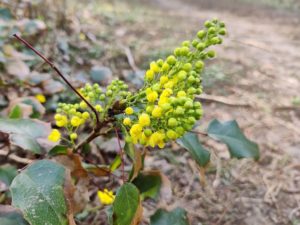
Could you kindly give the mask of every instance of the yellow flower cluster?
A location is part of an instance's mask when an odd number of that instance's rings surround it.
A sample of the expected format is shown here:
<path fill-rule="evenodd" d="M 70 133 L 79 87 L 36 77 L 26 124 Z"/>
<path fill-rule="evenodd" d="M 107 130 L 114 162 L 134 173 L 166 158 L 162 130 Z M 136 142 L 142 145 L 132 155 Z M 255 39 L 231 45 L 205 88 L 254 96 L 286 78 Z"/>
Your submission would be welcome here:
<path fill-rule="evenodd" d="M 107 191 L 109 190 L 105 189 L 102 191 L 99 190 L 97 193 L 99 199 L 101 203 L 101 204 L 105 205 L 109 205 L 113 203 L 115 198 L 115 196 L 112 191 Z"/>
<path fill-rule="evenodd" d="M 108 111 L 116 101 L 124 99 L 132 94 L 127 91 L 128 87 L 123 81 L 117 80 L 113 80 L 104 93 L 98 84 L 91 85 L 87 84 L 82 88 L 77 91 L 95 108 L 95 109 L 99 114 L 99 118 L 103 120 L 107 115 Z M 58 103 L 58 107 L 56 111 L 57 112 L 54 117 L 56 122 L 56 126 L 62 128 L 66 128 L 70 139 L 73 143 L 78 138 L 77 132 L 79 127 L 84 124 L 88 121 L 95 123 L 96 119 L 94 114 L 88 106 L 84 100 L 74 104 Z"/>
<path fill-rule="evenodd" d="M 35 98 L 41 103 L 45 103 L 46 101 L 46 97 L 42 94 L 39 94 L 35 95 Z"/>
<path fill-rule="evenodd" d="M 180 137 L 194 126 L 195 122 L 200 119 L 203 113 L 201 103 L 194 100 L 196 95 L 202 93 L 201 80 L 201 73 L 204 67 L 204 60 L 216 57 L 213 50 L 204 51 L 210 46 L 223 43 L 219 35 L 225 35 L 226 31 L 224 23 L 217 20 L 205 21 L 205 30 L 200 30 L 197 34 L 197 38 L 191 41 L 184 41 L 181 46 L 174 50 L 174 55 L 170 55 L 164 60 L 160 59 L 150 63 L 150 67 L 145 74 L 145 87 L 136 94 L 125 110 L 125 115 L 123 119 L 123 123 L 129 131 L 130 137 L 133 143 L 138 143 L 147 146 L 163 148 L 166 142 L 170 140 L 174 140 Z M 130 106 L 136 104 L 137 101 L 140 104 L 134 109 Z"/>

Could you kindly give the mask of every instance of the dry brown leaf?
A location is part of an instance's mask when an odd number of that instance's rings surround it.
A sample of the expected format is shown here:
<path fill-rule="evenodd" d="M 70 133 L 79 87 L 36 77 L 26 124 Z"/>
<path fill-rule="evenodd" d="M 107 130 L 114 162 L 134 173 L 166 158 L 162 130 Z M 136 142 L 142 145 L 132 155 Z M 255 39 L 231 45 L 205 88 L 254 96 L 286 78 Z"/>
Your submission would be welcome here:
<path fill-rule="evenodd" d="M 131 223 L 131 225 L 139 225 L 143 218 L 143 210 L 142 201 L 140 201 L 139 204 L 138 209 L 137 207 L 136 213 Z"/>

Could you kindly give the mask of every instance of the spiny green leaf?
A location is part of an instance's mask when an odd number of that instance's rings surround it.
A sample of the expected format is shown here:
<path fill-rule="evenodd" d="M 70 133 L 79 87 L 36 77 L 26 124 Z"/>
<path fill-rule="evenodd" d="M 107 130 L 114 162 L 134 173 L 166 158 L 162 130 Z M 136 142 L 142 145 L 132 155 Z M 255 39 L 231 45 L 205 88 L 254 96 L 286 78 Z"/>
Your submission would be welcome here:
<path fill-rule="evenodd" d="M 187 214 L 185 210 L 181 208 L 177 208 L 172 211 L 169 212 L 163 209 L 158 209 L 150 218 L 150 225 L 189 225 L 188 219 L 187 218 Z"/>
<path fill-rule="evenodd" d="M 131 183 L 127 183 L 120 187 L 120 188 L 117 193 L 115 200 L 113 204 L 113 225 L 131 225 L 134 220 L 139 207 L 140 201 L 139 192 L 137 188 L 132 184 Z"/>
<path fill-rule="evenodd" d="M 198 137 L 196 134 L 192 133 L 186 133 L 183 137 L 177 140 L 177 143 L 184 147 L 185 149 L 189 151 L 193 158 L 198 164 L 201 167 L 205 167 L 210 160 L 210 152 L 205 149 L 199 141 Z"/>
<path fill-rule="evenodd" d="M 64 225 L 68 224 L 67 214 L 68 212 L 66 202 L 64 195 L 65 169 L 64 167 L 49 160 L 41 160 L 31 165 L 17 176 L 13 181 L 11 185 L 12 205 L 19 209 L 23 212 L 25 219 L 32 225 L 39 225 L 47 223 L 49 225 Z"/>
<path fill-rule="evenodd" d="M 256 160 L 260 159 L 259 158 L 259 149 L 258 145 L 254 142 L 251 141 L 245 137 L 235 120 L 229 121 L 222 123 L 215 119 L 210 124 L 207 131 L 209 135 L 210 136 L 215 139 L 216 139 L 225 143 L 229 149 L 229 150 L 231 157 L 240 158 L 253 158 Z"/>

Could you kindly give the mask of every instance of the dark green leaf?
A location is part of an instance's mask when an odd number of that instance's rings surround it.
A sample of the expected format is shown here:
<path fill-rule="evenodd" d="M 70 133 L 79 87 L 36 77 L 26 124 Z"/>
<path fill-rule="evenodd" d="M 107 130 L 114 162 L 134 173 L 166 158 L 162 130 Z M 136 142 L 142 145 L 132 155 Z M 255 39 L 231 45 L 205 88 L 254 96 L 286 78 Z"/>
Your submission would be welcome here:
<path fill-rule="evenodd" d="M 4 165 L 3 164 L 0 168 L 0 181 L 4 182 L 8 187 L 9 187 L 9 186 L 14 178 L 17 174 L 17 168 L 8 164 Z"/>
<path fill-rule="evenodd" d="M 30 222 L 31 225 L 39 225 L 47 223 L 49 225 L 64 225 L 68 224 L 67 214 L 68 212 L 64 194 L 65 168 L 60 165 L 48 160 L 41 160 L 31 165 L 17 176 L 13 181 L 11 185 L 12 205 L 19 209 L 23 212 L 25 219 Z"/>
<path fill-rule="evenodd" d="M 18 105 L 16 105 L 10 112 L 9 117 L 10 119 L 14 119 L 21 118 L 22 116 L 22 111 L 20 106 Z"/>
<path fill-rule="evenodd" d="M 158 209 L 150 218 L 150 225 L 189 225 L 189 224 L 186 211 L 184 209 L 180 208 L 177 208 L 172 211 L 169 212 L 163 209 Z"/>
<path fill-rule="evenodd" d="M 192 133 L 186 133 L 183 137 L 177 140 L 177 143 L 184 147 L 185 149 L 189 151 L 189 152 L 200 167 L 205 167 L 210 160 L 210 152 L 205 149 L 199 141 L 198 137 L 196 134 Z"/>
<path fill-rule="evenodd" d="M 126 183 L 122 186 L 121 186 L 117 193 L 116 197 L 113 204 L 113 225 L 131 225 L 135 218 L 140 202 L 139 192 L 138 190 L 133 184 L 129 183 Z"/>
<path fill-rule="evenodd" d="M 132 182 L 139 190 L 143 199 L 149 197 L 155 199 L 156 199 L 158 195 L 162 184 L 161 177 L 158 173 L 144 173 L 146 174 L 140 173 Z"/>
<path fill-rule="evenodd" d="M 38 141 L 45 141 L 45 140 L 50 132 L 50 124 L 38 120 L 26 119 L 0 119 L 0 130 L 1 132 L 10 134 L 10 141 L 14 144 L 26 150 L 32 151 L 37 154 L 42 154 L 43 146 Z"/>
<path fill-rule="evenodd" d="M 49 156 L 64 155 L 66 155 L 68 151 L 68 150 L 67 146 L 59 145 L 57 145 L 53 147 L 48 153 Z"/>
<path fill-rule="evenodd" d="M 259 149 L 258 145 L 254 142 L 251 141 L 245 137 L 235 120 L 229 121 L 222 123 L 221 123 L 217 120 L 213 120 L 210 124 L 207 131 L 209 135 L 209 136 L 225 143 L 229 149 L 229 150 L 231 157 L 240 158 L 254 158 L 255 160 L 259 159 Z"/>
<path fill-rule="evenodd" d="M 1 225 L 29 225 L 27 221 L 25 221 L 21 212 L 14 208 L 10 206 L 6 205 L 0 205 L 0 219 Z"/>

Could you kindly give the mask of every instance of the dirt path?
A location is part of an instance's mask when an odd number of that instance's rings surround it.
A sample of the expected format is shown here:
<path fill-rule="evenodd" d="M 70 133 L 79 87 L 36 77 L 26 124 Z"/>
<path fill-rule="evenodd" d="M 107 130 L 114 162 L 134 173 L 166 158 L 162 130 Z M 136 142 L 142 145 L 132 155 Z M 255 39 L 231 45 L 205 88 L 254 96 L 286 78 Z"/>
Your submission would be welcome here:
<path fill-rule="evenodd" d="M 211 1 L 209 9 L 201 7 L 201 1 L 170 1 L 156 0 L 154 4 L 177 21 L 179 27 L 187 27 L 200 22 L 208 18 L 217 17 L 225 21 L 229 31 L 229 36 L 225 41 L 221 51 L 218 46 L 219 63 L 223 67 L 227 82 L 215 89 L 208 90 L 209 94 L 218 96 L 223 95 L 228 99 L 238 102 L 248 103 L 251 107 L 230 106 L 221 103 L 208 101 L 205 105 L 205 113 L 204 124 L 214 117 L 222 120 L 237 119 L 249 137 L 260 144 L 262 155 L 260 162 L 256 164 L 246 161 L 228 165 L 223 165 L 221 185 L 212 187 L 212 179 L 207 190 L 201 190 L 192 182 L 188 188 L 194 194 L 192 203 L 188 200 L 189 194 L 183 198 L 179 204 L 189 206 L 193 219 L 193 224 L 202 224 L 198 221 L 206 221 L 206 224 L 267 224 L 300 224 L 299 204 L 300 204 L 300 110 L 296 105 L 300 98 L 300 36 L 299 17 L 286 13 L 270 14 L 270 10 L 258 8 L 259 12 L 250 14 L 221 9 Z M 222 146 L 216 145 L 204 140 L 209 145 L 215 148 L 221 158 L 227 157 Z M 234 5 L 234 10 L 239 10 L 238 5 Z M 226 179 L 226 174 L 231 177 Z"/>

